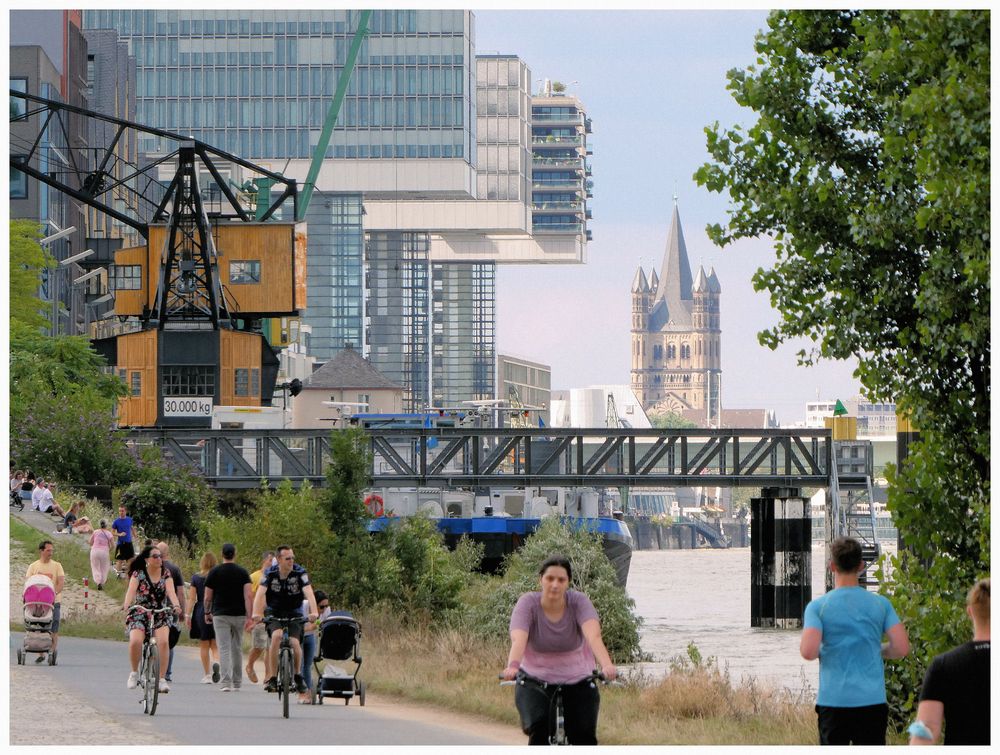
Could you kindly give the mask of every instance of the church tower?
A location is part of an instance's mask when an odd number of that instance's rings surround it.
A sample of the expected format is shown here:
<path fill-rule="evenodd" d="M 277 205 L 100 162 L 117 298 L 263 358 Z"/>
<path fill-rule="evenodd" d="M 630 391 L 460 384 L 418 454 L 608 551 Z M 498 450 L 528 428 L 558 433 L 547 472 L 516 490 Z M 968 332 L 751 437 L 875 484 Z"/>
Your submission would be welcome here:
<path fill-rule="evenodd" d="M 671 224 L 660 274 L 653 270 L 648 279 L 641 268 L 637 271 L 632 287 L 632 387 L 646 411 L 653 414 L 673 412 L 706 427 L 716 425 L 721 412 L 721 333 L 720 312 L 721 286 L 713 268 L 707 275 L 700 265 L 693 280 L 675 198 Z"/>

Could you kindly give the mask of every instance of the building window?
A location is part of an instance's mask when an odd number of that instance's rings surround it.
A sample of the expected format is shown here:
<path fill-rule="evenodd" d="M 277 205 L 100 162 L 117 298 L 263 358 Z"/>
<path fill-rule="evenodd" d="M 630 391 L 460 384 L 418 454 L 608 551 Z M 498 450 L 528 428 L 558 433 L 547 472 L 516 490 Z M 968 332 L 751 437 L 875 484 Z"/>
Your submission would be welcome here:
<path fill-rule="evenodd" d="M 256 260 L 239 260 L 230 263 L 230 284 L 256 284 L 260 283 L 260 261 Z"/>
<path fill-rule="evenodd" d="M 10 97 L 10 121 L 26 120 L 27 104 L 27 100 L 19 97 Z M 15 78 L 11 77 L 9 80 L 10 90 L 14 92 L 27 93 L 27 78 Z"/>
<path fill-rule="evenodd" d="M 215 396 L 215 368 L 208 366 L 175 365 L 162 367 L 162 396 Z"/>
<path fill-rule="evenodd" d="M 136 397 L 141 396 L 141 371 L 131 371 L 131 396 Z"/>
<path fill-rule="evenodd" d="M 112 290 L 140 290 L 142 279 L 142 266 L 138 265 L 115 265 L 113 268 L 113 276 L 111 280 L 111 284 Z"/>
<path fill-rule="evenodd" d="M 10 188 L 9 197 L 12 199 L 26 199 L 28 196 L 27 175 L 14 167 L 10 167 Z M 12 160 L 24 160 L 27 156 L 21 155 L 19 156 L 12 156 Z"/>
<path fill-rule="evenodd" d="M 238 397 L 260 396 L 260 370 L 257 368 L 237 368 L 235 371 L 235 376 L 234 395 Z"/>

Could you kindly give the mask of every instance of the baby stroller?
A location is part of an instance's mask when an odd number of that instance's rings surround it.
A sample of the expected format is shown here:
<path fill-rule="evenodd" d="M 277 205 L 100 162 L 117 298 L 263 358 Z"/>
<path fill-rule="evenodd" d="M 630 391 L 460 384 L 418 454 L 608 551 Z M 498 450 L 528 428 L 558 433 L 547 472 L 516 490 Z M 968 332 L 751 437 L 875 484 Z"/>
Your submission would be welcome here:
<path fill-rule="evenodd" d="M 358 681 L 357 676 L 362 660 L 359 650 L 361 631 L 360 625 L 349 612 L 339 611 L 330 614 L 320 625 L 317 651 L 314 661 L 317 677 L 312 696 L 313 704 L 323 704 L 323 697 L 343 698 L 346 706 L 356 694 L 361 706 L 365 706 L 365 684 Z M 344 669 L 331 663 L 321 663 L 325 661 L 350 661 L 356 664 L 353 675 Z"/>
<path fill-rule="evenodd" d="M 55 591 L 52 580 L 47 575 L 34 575 L 26 580 L 25 587 L 22 595 L 25 632 L 23 646 L 17 649 L 17 665 L 24 665 L 28 653 L 48 653 L 48 662 L 50 666 L 56 665 L 56 651 L 52 651 L 52 634 L 51 630 L 54 618 Z"/>

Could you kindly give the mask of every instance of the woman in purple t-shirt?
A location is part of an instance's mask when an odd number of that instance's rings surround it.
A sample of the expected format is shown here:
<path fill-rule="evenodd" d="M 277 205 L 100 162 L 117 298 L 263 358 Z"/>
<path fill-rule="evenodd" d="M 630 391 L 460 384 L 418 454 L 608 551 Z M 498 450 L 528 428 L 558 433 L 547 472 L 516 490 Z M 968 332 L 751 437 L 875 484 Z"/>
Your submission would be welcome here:
<path fill-rule="evenodd" d="M 618 673 L 603 642 L 598 614 L 587 596 L 577 591 L 570 591 L 571 565 L 566 557 L 555 555 L 545 559 L 539 570 L 541 591 L 522 594 L 512 613 L 510 624 L 511 645 L 507 666 L 502 673 L 503 679 L 512 680 L 520 674 L 548 683 L 562 685 L 567 738 L 572 745 L 596 745 L 596 727 L 600 701 L 598 690 L 588 679 L 597 664 L 606 679 L 613 680 Z M 545 692 L 530 685 L 515 686 L 515 702 L 521 718 L 522 729 L 529 737 L 528 745 L 547 745 L 550 729 L 549 716 L 550 702 Z"/>

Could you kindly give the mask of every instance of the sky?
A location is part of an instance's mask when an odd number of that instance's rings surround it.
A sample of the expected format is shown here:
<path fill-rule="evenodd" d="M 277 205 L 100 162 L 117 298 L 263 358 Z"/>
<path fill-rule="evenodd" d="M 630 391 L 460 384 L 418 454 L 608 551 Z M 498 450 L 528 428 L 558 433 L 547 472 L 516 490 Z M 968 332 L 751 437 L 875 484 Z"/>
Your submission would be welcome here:
<path fill-rule="evenodd" d="M 766 292 L 754 293 L 751 278 L 756 269 L 774 263 L 773 246 L 767 239 L 743 240 L 721 250 L 707 238 L 706 225 L 725 222 L 729 198 L 697 187 L 692 174 L 708 159 L 704 128 L 716 121 L 725 126 L 752 123 L 753 113 L 738 106 L 726 89 L 726 72 L 754 63 L 754 35 L 765 26 L 766 11 L 643 11 L 477 10 L 476 14 L 476 53 L 516 54 L 530 66 L 536 92 L 544 78 L 561 81 L 581 100 L 594 124 L 588 143 L 593 150 L 592 240 L 586 265 L 498 265 L 497 284 L 497 349 L 551 365 L 553 389 L 630 383 L 631 286 L 637 267 L 661 269 L 675 194 L 693 275 L 699 264 L 715 268 L 721 284 L 723 408 L 772 408 L 784 425 L 804 419 L 806 401 L 854 397 L 861 386 L 852 376 L 856 363 L 825 361 L 811 368 L 797 366 L 797 352 L 811 343 L 794 341 L 773 351 L 758 344 L 757 333 L 779 321 Z"/>

